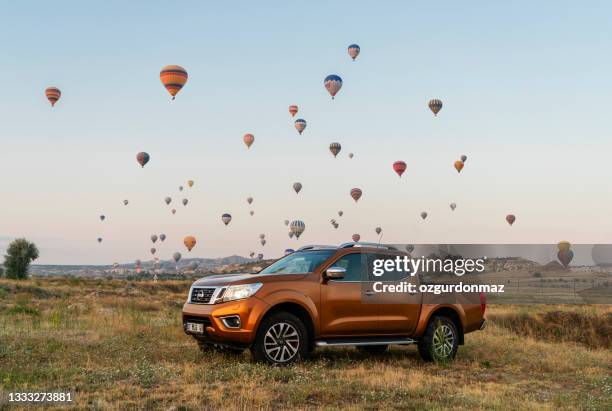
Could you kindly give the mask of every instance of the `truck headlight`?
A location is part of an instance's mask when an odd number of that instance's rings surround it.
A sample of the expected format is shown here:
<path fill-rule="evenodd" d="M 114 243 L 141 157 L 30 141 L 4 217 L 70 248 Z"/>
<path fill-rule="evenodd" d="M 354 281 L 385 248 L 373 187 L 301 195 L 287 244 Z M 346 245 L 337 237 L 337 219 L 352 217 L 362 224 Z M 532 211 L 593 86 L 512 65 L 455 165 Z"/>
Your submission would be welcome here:
<path fill-rule="evenodd" d="M 262 287 L 263 283 L 250 283 L 252 284 L 233 285 L 228 287 L 223 295 L 222 300 L 224 302 L 242 299 L 248 298 L 252 296 Z"/>

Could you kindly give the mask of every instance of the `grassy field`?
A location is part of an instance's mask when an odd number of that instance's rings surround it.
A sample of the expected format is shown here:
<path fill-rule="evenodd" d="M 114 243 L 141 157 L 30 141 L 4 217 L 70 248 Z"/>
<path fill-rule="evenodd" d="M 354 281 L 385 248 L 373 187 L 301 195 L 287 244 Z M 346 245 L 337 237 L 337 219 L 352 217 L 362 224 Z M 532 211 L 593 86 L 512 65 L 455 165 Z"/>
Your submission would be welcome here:
<path fill-rule="evenodd" d="M 489 306 L 490 328 L 466 336 L 466 345 L 460 348 L 455 362 L 444 366 L 421 362 L 415 347 L 393 348 L 385 355 L 370 358 L 351 348 L 318 350 L 310 360 L 285 369 L 252 363 L 248 351 L 237 357 L 225 354 L 201 354 L 195 342 L 181 330 L 180 311 L 190 283 L 181 281 L 139 282 L 58 278 L 21 281 L 0 280 L 0 389 L 6 392 L 52 390 L 75 392 L 75 406 L 84 409 L 314 409 L 598 409 L 612 409 L 612 308 L 605 306 Z M 13 406 L 0 405 L 0 409 L 17 409 Z"/>

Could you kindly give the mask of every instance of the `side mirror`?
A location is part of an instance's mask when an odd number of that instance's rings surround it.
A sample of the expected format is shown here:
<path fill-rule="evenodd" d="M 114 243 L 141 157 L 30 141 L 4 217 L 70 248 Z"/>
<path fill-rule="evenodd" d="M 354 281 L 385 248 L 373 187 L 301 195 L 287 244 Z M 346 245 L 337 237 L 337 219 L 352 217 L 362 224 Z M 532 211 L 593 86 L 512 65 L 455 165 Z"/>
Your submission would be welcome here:
<path fill-rule="evenodd" d="M 345 277 L 346 269 L 345 269 L 341 267 L 330 267 L 325 271 L 326 278 L 331 279 L 341 279 Z"/>

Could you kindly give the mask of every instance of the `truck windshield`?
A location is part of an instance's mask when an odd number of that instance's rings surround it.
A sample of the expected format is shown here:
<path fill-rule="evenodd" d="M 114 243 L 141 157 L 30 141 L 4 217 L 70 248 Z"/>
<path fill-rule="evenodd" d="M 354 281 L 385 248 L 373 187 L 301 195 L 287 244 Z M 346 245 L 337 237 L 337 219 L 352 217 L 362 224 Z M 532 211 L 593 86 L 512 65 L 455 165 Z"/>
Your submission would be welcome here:
<path fill-rule="evenodd" d="M 309 273 L 313 271 L 322 263 L 335 253 L 334 248 L 329 250 L 305 251 L 297 251 L 275 262 L 266 268 L 259 272 L 259 274 L 288 274 Z"/>

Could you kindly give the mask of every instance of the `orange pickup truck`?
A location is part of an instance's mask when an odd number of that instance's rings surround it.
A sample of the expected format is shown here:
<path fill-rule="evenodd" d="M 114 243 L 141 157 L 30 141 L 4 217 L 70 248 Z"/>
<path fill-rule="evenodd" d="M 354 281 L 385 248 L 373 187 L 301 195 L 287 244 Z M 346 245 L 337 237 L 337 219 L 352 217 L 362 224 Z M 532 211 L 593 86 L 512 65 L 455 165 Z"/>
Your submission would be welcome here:
<path fill-rule="evenodd" d="M 452 361 L 467 332 L 485 329 L 486 321 L 484 317 L 486 306 L 484 294 L 458 294 L 452 302 L 441 302 L 422 293 L 381 293 L 373 291 L 376 280 L 371 274 L 372 262 L 377 259 L 390 259 L 407 254 L 392 246 L 364 243 L 348 243 L 338 246 L 306 246 L 278 260 L 258 273 L 210 275 L 193 283 L 182 313 L 184 331 L 196 339 L 202 350 L 213 349 L 238 353 L 249 347 L 255 360 L 275 364 L 287 364 L 306 357 L 316 346 L 333 346 L 350 345 L 367 352 L 382 353 L 392 344 L 417 344 L 420 355 L 426 361 Z M 408 276 L 409 281 L 418 284 L 419 276 Z"/>

